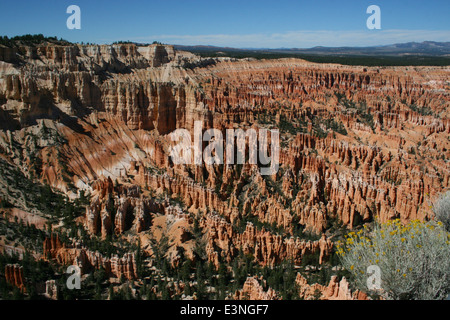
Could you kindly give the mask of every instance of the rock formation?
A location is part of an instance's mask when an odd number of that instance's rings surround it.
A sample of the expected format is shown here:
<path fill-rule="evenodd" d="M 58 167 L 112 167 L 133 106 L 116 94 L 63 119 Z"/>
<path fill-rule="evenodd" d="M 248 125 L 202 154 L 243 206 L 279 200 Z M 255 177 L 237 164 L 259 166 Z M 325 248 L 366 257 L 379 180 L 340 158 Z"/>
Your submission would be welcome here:
<path fill-rule="evenodd" d="M 55 280 L 47 280 L 45 284 L 45 293 L 44 295 L 49 299 L 54 300 L 58 300 L 58 290 L 57 285 Z"/>
<path fill-rule="evenodd" d="M 279 298 L 274 290 L 270 288 L 265 292 L 263 288 L 255 277 L 248 277 L 244 284 L 242 289 L 237 291 L 236 292 L 233 298 L 235 300 L 279 300 Z"/>
<path fill-rule="evenodd" d="M 433 219 L 432 205 L 439 194 L 450 188 L 450 112 L 448 85 L 449 71 L 447 67 L 367 67 L 312 63 L 299 59 L 258 60 L 222 58 L 206 59 L 159 44 L 144 46 L 132 44 L 98 45 L 64 45 L 43 44 L 35 46 L 0 47 L 0 160 L 34 183 L 46 184 L 73 201 L 89 194 L 89 202 L 83 215 L 74 219 L 92 236 L 105 240 L 113 237 L 134 244 L 141 239 L 146 241 L 145 254 L 153 255 L 152 242 L 168 232 L 170 240 L 166 255 L 174 267 L 181 263 L 180 246 L 192 260 L 195 242 L 204 243 L 204 256 L 218 268 L 223 263 L 229 264 L 241 253 L 251 254 L 258 265 L 272 267 L 288 259 L 299 265 L 311 254 L 318 264 L 324 264 L 332 253 L 337 228 L 351 229 L 376 220 L 382 222 L 396 218 L 404 221 Z M 169 153 L 174 144 L 171 133 L 178 129 L 186 129 L 193 138 L 195 121 L 201 121 L 204 131 L 213 128 L 225 133 L 227 129 L 278 129 L 280 133 L 280 170 L 271 176 L 261 176 L 258 164 L 212 165 L 175 164 Z M 111 277 L 136 278 L 136 258 L 133 253 L 107 257 L 77 242 L 63 244 L 53 235 L 44 241 L 44 256 L 63 264 L 77 264 L 85 273 L 103 267 Z M 28 191 L 11 190 L 0 174 L 0 195 L 3 203 L 13 203 L 17 214 L 18 210 L 38 216 L 43 211 L 25 199 Z M 332 279 L 328 287 L 308 286 L 299 278 L 303 288 L 300 295 L 310 298 L 318 288 L 324 298 L 355 298 L 344 280 Z M 254 280 L 250 279 L 242 292 L 261 292 Z M 194 226 L 198 227 L 197 239 L 192 239 Z M 249 150 L 251 141 L 245 141 L 245 151 Z M 64 229 L 64 223 L 53 226 Z"/>
<path fill-rule="evenodd" d="M 344 276 L 339 282 L 337 276 L 332 276 L 328 286 L 324 286 L 316 283 L 316 284 L 309 285 L 304 277 L 299 273 L 298 273 L 295 281 L 297 286 L 299 287 L 299 293 L 300 297 L 306 300 L 312 300 L 316 299 L 325 300 L 368 300 L 367 295 L 357 289 L 353 294 L 349 288 L 349 284 Z"/>
<path fill-rule="evenodd" d="M 23 267 L 17 264 L 7 264 L 5 267 L 5 278 L 7 282 L 13 286 L 18 288 L 22 293 L 26 292 L 24 275 L 23 274 Z"/>
<path fill-rule="evenodd" d="M 61 243 L 58 236 L 54 234 L 52 234 L 51 238 L 46 238 L 44 241 L 43 255 L 45 259 L 54 259 L 59 263 L 63 265 L 75 265 L 79 267 L 82 275 L 93 270 L 103 268 L 108 276 L 118 278 L 125 277 L 125 279 L 132 280 L 137 278 L 137 271 L 135 255 L 134 253 L 126 253 L 121 257 L 115 254 L 110 257 L 105 257 L 98 252 L 94 252 L 82 247 L 67 247 Z"/>

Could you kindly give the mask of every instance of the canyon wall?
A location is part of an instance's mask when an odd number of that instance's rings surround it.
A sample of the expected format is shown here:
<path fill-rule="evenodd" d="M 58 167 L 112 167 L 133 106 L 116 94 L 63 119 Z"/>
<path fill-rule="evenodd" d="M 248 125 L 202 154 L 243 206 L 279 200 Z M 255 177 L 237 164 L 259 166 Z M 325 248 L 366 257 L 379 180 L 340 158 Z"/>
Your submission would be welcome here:
<path fill-rule="evenodd" d="M 326 263 L 333 252 L 333 242 L 342 230 L 357 228 L 363 224 L 399 218 L 403 222 L 434 219 L 433 204 L 439 195 L 450 188 L 450 126 L 449 67 L 369 67 L 311 63 L 300 59 L 265 60 L 218 58 L 208 60 L 166 45 L 115 44 L 111 45 L 42 45 L 14 48 L 0 47 L 0 150 L 3 161 L 37 183 L 45 184 L 73 200 L 89 193 L 89 204 L 78 221 L 91 236 L 97 236 L 104 241 L 113 236 L 125 241 L 160 238 L 162 232 L 173 232 L 167 253 L 173 265 L 177 264 L 176 248 L 181 245 L 192 259 L 195 241 L 203 243 L 206 259 L 218 269 L 221 263 L 229 264 L 241 253 L 249 255 L 261 266 L 272 267 L 286 260 L 301 264 L 312 255 L 319 265 Z M 267 129 L 280 131 L 280 170 L 271 176 L 261 176 L 260 165 L 248 164 L 185 165 L 175 164 L 169 153 L 175 142 L 170 134 L 177 129 L 187 129 L 193 138 L 195 121 L 201 121 L 204 130 L 215 127 L 225 135 L 225 129 Z M 66 247 L 54 236 L 44 241 L 44 256 L 61 264 L 77 264 L 85 273 L 103 267 L 111 277 L 137 279 L 135 253 L 107 257 L 75 242 Z M 345 280 L 332 279 L 328 287 L 308 285 L 299 274 L 300 296 L 310 298 L 319 291 L 323 299 L 365 298 L 359 293 L 351 293 Z M 12 203 L 24 212 L 31 211 L 30 205 L 8 187 L 0 187 L 2 202 Z M 275 298 L 275 292 L 262 292 L 255 279 L 249 278 L 237 298 L 248 296 Z M 200 231 L 199 239 L 191 239 L 196 222 Z M 167 228 L 163 231 L 156 228 L 163 219 Z M 150 256 L 154 253 L 149 244 L 144 251 Z M 11 282 L 15 271 L 8 269 Z M 246 151 L 251 147 L 247 140 Z"/>

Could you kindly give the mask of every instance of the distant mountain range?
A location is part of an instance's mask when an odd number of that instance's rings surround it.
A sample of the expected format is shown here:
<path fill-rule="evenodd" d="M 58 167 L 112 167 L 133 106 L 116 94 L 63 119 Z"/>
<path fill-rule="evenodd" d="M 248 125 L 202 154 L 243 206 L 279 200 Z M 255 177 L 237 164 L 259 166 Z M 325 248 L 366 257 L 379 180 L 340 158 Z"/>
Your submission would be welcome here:
<path fill-rule="evenodd" d="M 426 41 L 421 43 L 413 42 L 379 46 L 363 47 L 325 47 L 321 46 L 310 48 L 279 48 L 275 49 L 257 48 L 242 49 L 226 47 L 206 46 L 191 46 L 175 45 L 176 49 L 193 52 L 209 52 L 214 53 L 247 52 L 264 53 L 299 54 L 322 55 L 349 56 L 403 56 L 407 55 L 436 56 L 446 56 L 450 57 L 450 42 L 440 42 Z"/>

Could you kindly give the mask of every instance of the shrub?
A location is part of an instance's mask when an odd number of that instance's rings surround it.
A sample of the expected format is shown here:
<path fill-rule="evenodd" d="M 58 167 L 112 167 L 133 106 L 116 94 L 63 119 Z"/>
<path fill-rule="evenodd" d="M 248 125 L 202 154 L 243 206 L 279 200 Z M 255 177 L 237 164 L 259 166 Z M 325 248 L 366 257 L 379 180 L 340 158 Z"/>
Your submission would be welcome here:
<path fill-rule="evenodd" d="M 434 208 L 433 207 L 436 217 L 436 219 L 442 222 L 443 223 L 446 230 L 450 232 L 450 191 L 447 191 L 445 194 L 441 195 L 437 201 L 436 202 Z"/>
<path fill-rule="evenodd" d="M 361 290 L 369 293 L 367 268 L 373 264 L 380 268 L 380 290 L 372 293 L 381 295 L 385 299 L 401 300 L 405 299 L 416 300 L 425 300 L 444 299 L 449 294 L 450 280 L 450 234 L 443 228 L 443 223 L 434 221 L 423 223 L 416 220 L 404 226 L 398 219 L 380 225 L 376 225 L 372 233 L 365 227 L 357 233 L 351 232 L 347 235 L 345 242 L 338 242 L 337 251 L 343 265 L 355 278 L 355 285 Z"/>

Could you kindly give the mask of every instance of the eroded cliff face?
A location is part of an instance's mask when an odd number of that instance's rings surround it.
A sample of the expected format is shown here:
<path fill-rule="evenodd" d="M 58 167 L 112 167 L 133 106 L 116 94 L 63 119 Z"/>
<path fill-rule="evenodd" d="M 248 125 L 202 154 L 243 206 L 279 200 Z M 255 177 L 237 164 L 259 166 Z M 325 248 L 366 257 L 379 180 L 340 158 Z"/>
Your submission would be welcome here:
<path fill-rule="evenodd" d="M 21 292 L 26 292 L 25 284 L 25 280 L 23 272 L 23 267 L 18 264 L 9 264 L 5 266 L 5 278 L 6 282 L 7 282 L 13 286 L 18 288 Z"/>
<path fill-rule="evenodd" d="M 316 283 L 312 284 L 308 284 L 306 279 L 298 272 L 295 282 L 299 289 L 299 295 L 302 299 L 309 300 L 369 300 L 368 296 L 364 293 L 358 290 L 353 291 L 349 288 L 349 284 L 346 278 L 344 276 L 339 282 L 337 276 L 332 276 L 328 286 L 324 286 Z"/>
<path fill-rule="evenodd" d="M 0 148 L 2 158 L 29 177 L 46 184 L 76 200 L 82 191 L 90 194 L 90 203 L 78 221 L 90 235 L 108 239 L 113 236 L 133 242 L 138 238 L 146 242 L 143 249 L 150 258 L 154 253 L 151 241 L 169 237 L 167 255 L 174 266 L 181 262 L 182 256 L 177 248 L 182 247 L 185 256 L 196 259 L 193 229 L 197 228 L 204 255 L 218 270 L 221 263 L 231 263 L 240 252 L 251 256 L 257 265 L 272 267 L 287 259 L 301 265 L 309 255 L 319 264 L 325 263 L 333 252 L 333 240 L 339 227 L 351 229 L 367 223 L 398 218 L 405 222 L 415 219 L 425 220 L 434 217 L 431 208 L 436 197 L 450 186 L 450 110 L 448 85 L 449 67 L 414 67 L 370 68 L 311 63 L 297 59 L 261 60 L 220 58 L 202 68 L 200 58 L 188 53 L 174 51 L 172 46 L 154 45 L 143 47 L 122 44 L 110 46 L 46 46 L 0 49 Z M 272 176 L 261 176 L 257 165 L 175 165 L 169 155 L 171 140 L 169 134 L 180 127 L 193 133 L 194 121 L 202 121 L 203 128 L 230 129 L 268 128 L 280 130 L 280 170 Z M 66 248 L 52 238 L 45 242 L 44 255 L 63 263 L 76 263 L 86 270 L 101 266 L 112 276 L 136 279 L 134 255 L 106 257 L 82 247 Z M 344 289 L 345 285 L 332 279 L 328 288 L 319 288 L 325 298 L 355 297 Z M 2 196 L 9 201 L 13 196 L 2 189 Z M 16 206 L 31 210 L 18 199 Z M 239 297 L 251 290 L 245 287 Z"/>
<path fill-rule="evenodd" d="M 92 251 L 79 245 L 68 247 L 64 244 L 62 244 L 57 235 L 52 234 L 50 238 L 45 238 L 43 245 L 43 258 L 48 259 L 53 259 L 62 265 L 71 265 L 78 266 L 82 275 L 101 268 L 105 271 L 108 276 L 112 276 L 116 278 L 121 278 L 122 276 L 126 279 L 131 280 L 137 279 L 135 255 L 132 253 L 125 253 L 121 258 L 117 255 L 113 255 L 110 257 L 104 257 L 101 253 Z"/>
<path fill-rule="evenodd" d="M 266 292 L 255 277 L 249 277 L 245 282 L 243 288 L 237 291 L 236 292 L 233 298 L 236 300 L 279 300 L 277 293 L 270 287 Z"/>
<path fill-rule="evenodd" d="M 353 292 L 349 287 L 349 284 L 344 276 L 340 282 L 336 276 L 332 276 L 328 286 L 321 285 L 316 283 L 312 284 L 308 284 L 307 280 L 298 272 L 294 283 L 298 288 L 300 298 L 306 300 L 369 300 L 368 296 L 362 292 L 357 290 Z M 242 289 L 235 292 L 234 299 L 237 300 L 279 300 L 280 298 L 272 288 L 268 287 L 266 292 L 256 277 L 248 277 L 245 282 Z"/>

